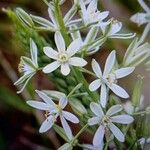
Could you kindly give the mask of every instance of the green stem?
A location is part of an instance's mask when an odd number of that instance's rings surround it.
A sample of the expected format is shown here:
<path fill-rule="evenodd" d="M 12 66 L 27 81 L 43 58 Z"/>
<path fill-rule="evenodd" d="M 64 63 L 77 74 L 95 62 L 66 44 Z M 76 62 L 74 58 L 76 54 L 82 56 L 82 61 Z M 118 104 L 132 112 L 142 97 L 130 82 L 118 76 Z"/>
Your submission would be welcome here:
<path fill-rule="evenodd" d="M 65 25 L 61 11 L 59 4 L 59 0 L 56 0 L 55 3 L 55 16 L 59 25 L 60 31 L 64 38 L 66 44 L 68 47 L 71 42 L 70 37 L 68 35 L 67 30 L 65 26 Z"/>
<path fill-rule="evenodd" d="M 78 138 L 85 130 L 88 126 L 88 124 L 84 125 L 86 126 L 83 126 L 81 130 L 79 131 L 71 142 L 70 144 L 74 145 L 72 144 L 74 143 L 77 138 L 78 140 Z"/>

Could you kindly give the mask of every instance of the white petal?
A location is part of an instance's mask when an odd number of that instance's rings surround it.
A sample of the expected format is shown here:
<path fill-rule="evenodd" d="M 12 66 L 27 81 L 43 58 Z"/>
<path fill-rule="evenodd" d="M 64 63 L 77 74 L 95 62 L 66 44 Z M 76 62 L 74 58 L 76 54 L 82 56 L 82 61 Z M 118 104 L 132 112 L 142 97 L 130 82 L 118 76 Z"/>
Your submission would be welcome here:
<path fill-rule="evenodd" d="M 78 40 L 80 39 L 77 39 L 75 40 L 71 43 L 67 49 L 67 53 L 70 57 L 74 55 L 74 54 L 78 52 L 76 51 L 79 51 L 80 47 L 80 43 L 82 43 Z"/>
<path fill-rule="evenodd" d="M 117 79 L 124 77 L 130 74 L 134 71 L 135 67 L 128 67 L 126 68 L 122 68 L 115 71 L 114 73 Z"/>
<path fill-rule="evenodd" d="M 35 65 L 38 66 L 37 52 L 37 47 L 35 43 L 31 38 L 30 41 L 30 46 L 31 58 Z"/>
<path fill-rule="evenodd" d="M 88 6 L 87 9 L 88 13 L 91 13 L 96 11 L 97 9 L 97 0 L 92 0 Z"/>
<path fill-rule="evenodd" d="M 63 116 L 60 116 L 61 121 L 63 128 L 64 129 L 66 134 L 70 141 L 71 140 L 72 140 L 73 137 L 72 132 L 68 124 Z"/>
<path fill-rule="evenodd" d="M 123 107 L 120 105 L 115 105 L 110 108 L 108 110 L 106 114 L 106 115 L 111 116 L 123 110 Z"/>
<path fill-rule="evenodd" d="M 97 77 L 101 78 L 102 76 L 102 72 L 100 66 L 95 59 L 92 59 L 92 68 Z"/>
<path fill-rule="evenodd" d="M 54 13 L 50 7 L 48 9 L 49 16 L 53 23 L 56 28 L 57 26 L 57 22 L 55 18 L 56 18 L 54 15 Z"/>
<path fill-rule="evenodd" d="M 96 91 L 101 85 L 101 80 L 99 79 L 95 80 L 89 85 L 89 90 L 92 91 Z"/>
<path fill-rule="evenodd" d="M 98 20 L 102 21 L 103 20 L 109 15 L 109 11 L 106 11 L 99 13 L 98 18 Z"/>
<path fill-rule="evenodd" d="M 100 102 L 103 108 L 105 108 L 107 101 L 107 89 L 105 84 L 102 84 L 101 87 L 100 100 Z"/>
<path fill-rule="evenodd" d="M 130 18 L 132 22 L 137 23 L 139 26 L 148 22 L 147 18 L 146 20 L 147 13 L 137 13 Z"/>
<path fill-rule="evenodd" d="M 48 104 L 53 107 L 55 107 L 55 104 L 50 97 L 43 92 L 38 90 L 35 90 L 36 92 L 39 96 L 40 97 Z"/>
<path fill-rule="evenodd" d="M 112 85 L 108 87 L 117 95 L 122 98 L 129 98 L 129 96 L 127 92 L 121 87 L 116 84 L 110 84 Z"/>
<path fill-rule="evenodd" d="M 116 22 L 112 22 L 110 31 L 109 31 L 108 35 L 111 36 L 112 36 L 116 33 L 120 31 L 122 27 L 122 23 L 117 21 Z"/>
<path fill-rule="evenodd" d="M 54 117 L 53 116 L 49 116 L 42 124 L 39 130 L 40 133 L 46 132 L 47 131 L 53 126 L 54 122 Z"/>
<path fill-rule="evenodd" d="M 66 76 L 70 73 L 70 68 L 68 63 L 64 63 L 66 64 L 61 64 L 61 73 Z"/>
<path fill-rule="evenodd" d="M 103 111 L 100 105 L 94 102 L 91 102 L 90 104 L 90 108 L 93 113 L 97 116 L 100 117 L 104 115 Z"/>
<path fill-rule="evenodd" d="M 37 109 L 42 110 L 50 110 L 50 106 L 45 103 L 41 102 L 33 101 L 27 101 L 27 104 Z"/>
<path fill-rule="evenodd" d="M 50 73 L 57 69 L 60 65 L 61 64 L 57 61 L 54 62 L 50 64 L 49 64 L 43 68 L 43 72 L 46 73 Z"/>
<path fill-rule="evenodd" d="M 98 117 L 93 117 L 89 119 L 88 120 L 88 124 L 91 126 L 97 124 L 101 123 L 100 122 L 100 118 Z"/>
<path fill-rule="evenodd" d="M 57 31 L 55 34 L 55 41 L 57 48 L 59 52 L 64 52 L 66 50 L 65 43 L 64 39 L 60 32 Z"/>
<path fill-rule="evenodd" d="M 67 98 L 66 97 L 62 97 L 59 101 L 59 106 L 63 109 L 67 106 L 68 102 Z"/>
<path fill-rule="evenodd" d="M 117 115 L 119 116 L 115 116 L 111 117 L 112 122 L 123 124 L 129 124 L 133 122 L 134 121 L 133 117 L 132 117 L 129 115 Z"/>
<path fill-rule="evenodd" d="M 102 143 L 104 137 L 105 131 L 105 127 L 103 126 L 99 126 L 99 127 L 96 132 L 93 139 L 93 145 L 95 146 L 99 146 L 100 144 L 101 143 Z"/>
<path fill-rule="evenodd" d="M 114 49 L 109 55 L 106 61 L 104 69 L 103 76 L 105 77 L 109 74 L 113 67 L 115 63 L 116 57 L 116 53 Z"/>
<path fill-rule="evenodd" d="M 62 112 L 62 113 L 65 118 L 69 121 L 75 123 L 79 123 L 79 119 L 73 114 L 69 112 L 65 111 Z"/>
<path fill-rule="evenodd" d="M 80 4 L 81 10 L 83 14 L 86 12 L 86 7 L 83 1 L 84 0 L 80 0 L 79 2 Z"/>
<path fill-rule="evenodd" d="M 59 58 L 58 57 L 58 52 L 57 52 L 53 49 L 50 47 L 44 47 L 43 49 L 45 54 L 50 58 L 55 59 Z"/>
<path fill-rule="evenodd" d="M 69 64 L 75 66 L 81 66 L 82 67 L 86 65 L 87 64 L 87 60 L 86 62 L 83 58 L 75 57 L 73 57 L 69 59 Z"/>
<path fill-rule="evenodd" d="M 124 142 L 125 140 L 125 138 L 123 134 L 120 129 L 113 124 L 112 123 L 109 127 L 109 128 L 114 135 L 120 142 Z"/>

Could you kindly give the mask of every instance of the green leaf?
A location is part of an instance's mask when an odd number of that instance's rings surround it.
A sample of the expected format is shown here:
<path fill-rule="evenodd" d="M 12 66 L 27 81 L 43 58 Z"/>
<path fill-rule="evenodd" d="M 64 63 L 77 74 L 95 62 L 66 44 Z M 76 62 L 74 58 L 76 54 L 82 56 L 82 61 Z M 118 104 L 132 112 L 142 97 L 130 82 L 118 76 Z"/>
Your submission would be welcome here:
<path fill-rule="evenodd" d="M 87 114 L 87 111 L 84 106 L 79 100 L 75 99 L 71 99 L 69 102 L 70 105 L 74 112 L 78 114 L 80 116 L 84 114 Z"/>
<path fill-rule="evenodd" d="M 18 96 L 11 92 L 11 91 L 4 87 L 0 87 L 0 96 L 1 102 L 3 102 L 8 105 L 17 109 L 21 111 L 27 112 L 31 112 L 32 109 L 27 105 L 26 105 L 25 101 L 22 100 L 24 99 L 22 99 Z"/>
<path fill-rule="evenodd" d="M 34 25 L 34 24 L 31 18 L 23 9 L 19 8 L 17 8 L 16 11 L 16 13 L 20 20 L 26 25 L 30 27 L 33 27 Z"/>
<path fill-rule="evenodd" d="M 69 140 L 65 133 L 64 129 L 61 127 L 55 124 L 53 126 L 54 129 L 57 133 L 58 134 L 67 142 L 69 142 Z"/>
<path fill-rule="evenodd" d="M 133 106 L 138 107 L 139 107 L 141 97 L 142 93 L 143 85 L 143 77 L 139 76 L 138 75 L 138 79 L 136 83 L 135 84 L 132 96 L 132 100 Z"/>
<path fill-rule="evenodd" d="M 70 143 L 65 143 L 65 144 L 61 146 L 58 150 L 72 150 L 73 149 L 72 145 L 68 144 Z"/>

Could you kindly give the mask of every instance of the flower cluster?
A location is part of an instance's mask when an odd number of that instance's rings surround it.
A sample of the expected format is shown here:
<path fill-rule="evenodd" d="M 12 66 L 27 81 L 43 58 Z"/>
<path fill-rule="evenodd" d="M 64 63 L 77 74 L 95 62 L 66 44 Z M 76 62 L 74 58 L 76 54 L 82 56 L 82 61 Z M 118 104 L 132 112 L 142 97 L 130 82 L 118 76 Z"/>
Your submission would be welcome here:
<path fill-rule="evenodd" d="M 109 144 L 108 136 L 111 135 L 111 141 L 114 141 L 114 137 L 120 142 L 125 142 L 125 136 L 119 128 L 124 129 L 122 125 L 131 124 L 134 120 L 132 114 L 124 114 L 123 110 L 123 106 L 120 101 L 114 103 L 110 98 L 110 91 L 114 92 L 112 96 L 126 99 L 130 97 L 128 93 L 119 85 L 118 80 L 131 74 L 136 69 L 134 68 L 150 56 L 147 57 L 148 50 L 150 46 L 148 43 L 143 43 L 137 39 L 133 40 L 126 52 L 123 62 L 119 64 L 116 55 L 116 51 L 112 50 L 105 62 L 104 70 L 103 72 L 97 60 L 93 59 L 91 63 L 93 72 L 83 68 L 87 63 L 85 56 L 91 55 L 97 52 L 108 39 L 132 39 L 136 35 L 131 33 L 119 33 L 122 28 L 122 23 L 113 18 L 107 19 L 109 12 L 107 11 L 102 12 L 97 9 L 98 0 L 74 0 L 74 3 L 72 7 L 62 19 L 60 7 L 66 0 L 53 0 L 46 3 L 48 6 L 48 13 L 51 21 L 34 15 L 29 15 L 19 7 L 16 12 L 19 19 L 27 26 L 35 30 L 48 31 L 54 33 L 54 38 L 55 46 L 43 46 L 44 58 L 50 58 L 48 64 L 39 66 L 38 61 L 38 56 L 37 47 L 33 40 L 30 40 L 31 59 L 26 57 L 21 57 L 21 64 L 18 69 L 25 74 L 15 83 L 15 85 L 24 84 L 19 93 L 21 93 L 29 81 L 39 70 L 48 75 L 53 74 L 56 70 L 62 74 L 64 83 L 67 77 L 73 77 L 74 80 L 82 84 L 81 86 L 75 85 L 71 92 L 62 93 L 51 91 L 48 92 L 36 90 L 36 93 L 42 98 L 43 102 L 32 100 L 27 101 L 27 104 L 37 109 L 45 111 L 45 120 L 40 127 L 39 132 L 42 133 L 47 131 L 57 124 L 59 118 L 63 128 L 62 130 L 64 135 L 67 136 L 67 143 L 62 146 L 59 150 L 66 150 L 71 149 L 78 144 L 77 137 L 89 126 L 95 126 L 96 128 L 93 140 L 93 145 L 84 144 L 80 146 L 86 149 L 93 149 L 98 150 L 103 148 L 105 142 Z M 150 10 L 142 3 L 146 13 L 138 14 L 134 15 L 131 20 L 139 24 L 148 23 L 149 14 Z M 79 133 L 74 136 L 70 127 L 67 121 L 77 124 L 81 121 L 81 125 L 86 124 L 79 132 Z M 90 74 L 96 79 L 89 84 L 84 77 L 82 72 Z M 74 112 L 78 117 L 65 109 L 68 104 L 73 106 L 78 113 Z M 88 33 L 86 37 L 81 36 L 82 29 L 87 29 Z M 83 112 L 79 111 L 85 109 L 85 119 L 79 115 Z M 73 19 L 77 13 L 79 11 L 80 18 Z M 83 96 L 86 100 L 86 107 L 82 100 Z M 115 124 L 121 124 L 118 128 Z M 100 92 L 96 91 L 100 88 Z"/>

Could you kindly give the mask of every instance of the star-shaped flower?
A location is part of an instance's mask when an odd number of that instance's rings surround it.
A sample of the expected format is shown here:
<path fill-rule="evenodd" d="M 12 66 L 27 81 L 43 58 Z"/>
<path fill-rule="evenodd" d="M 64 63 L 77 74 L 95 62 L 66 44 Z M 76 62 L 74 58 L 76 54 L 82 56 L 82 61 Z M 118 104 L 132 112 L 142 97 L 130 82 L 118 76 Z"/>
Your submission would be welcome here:
<path fill-rule="evenodd" d="M 63 110 L 66 106 L 68 103 L 68 101 L 66 97 L 63 97 L 60 99 L 58 104 L 55 104 L 52 100 L 48 95 L 41 91 L 36 90 L 37 94 L 44 100 L 44 102 L 40 102 L 34 101 L 33 100 L 27 101 L 27 105 L 28 104 L 33 107 L 37 109 L 46 111 L 46 115 L 45 113 L 46 119 L 42 124 L 39 130 L 40 133 L 46 132 L 47 131 L 53 126 L 59 116 L 63 127 L 65 131 L 67 136 L 69 139 L 70 141 L 73 137 L 72 132 L 66 120 L 67 120 L 73 123 L 79 123 L 79 119 L 74 115 L 71 113 L 67 111 Z"/>
<path fill-rule="evenodd" d="M 34 76 L 38 69 L 37 51 L 37 47 L 33 40 L 31 38 L 30 41 L 30 47 L 31 59 L 24 56 L 21 57 L 21 60 L 18 68 L 20 73 L 23 73 L 23 76 L 18 79 L 18 80 L 13 84 L 17 86 L 18 85 L 22 85 L 23 83 L 23 86 L 20 91 L 16 92 L 19 93 L 21 93 L 24 89 L 27 84 L 32 77 Z"/>
<path fill-rule="evenodd" d="M 138 1 L 141 6 L 145 11 L 146 12 L 139 12 L 135 14 L 130 18 L 132 22 L 133 22 L 139 25 L 139 26 L 147 23 L 150 23 L 150 9 L 143 0 L 138 0 Z"/>
<path fill-rule="evenodd" d="M 91 91 L 95 91 L 96 90 L 100 87 L 101 87 L 100 96 L 100 102 L 103 108 L 104 106 L 105 108 L 107 101 L 108 88 L 112 90 L 114 93 L 120 97 L 124 98 L 128 98 L 129 96 L 125 90 L 117 84 L 117 80 L 126 76 L 130 74 L 134 71 L 135 68 L 134 67 L 130 67 L 122 68 L 112 71 L 114 70 L 112 70 L 115 64 L 116 60 L 116 52 L 114 51 L 112 51 L 109 55 L 106 61 L 106 62 L 103 73 L 102 72 L 100 67 L 98 63 L 93 59 L 92 62 L 92 68 L 98 79 L 94 80 L 89 86 L 89 88 Z"/>
<path fill-rule="evenodd" d="M 115 105 L 109 108 L 105 115 L 100 105 L 96 103 L 92 102 L 90 105 L 90 108 L 93 113 L 94 113 L 94 117 L 93 117 L 88 120 L 88 124 L 91 126 L 98 124 L 99 126 L 94 136 L 93 141 L 93 145 L 95 146 L 99 146 L 99 144 L 103 142 L 103 140 L 106 130 L 110 130 L 113 134 L 120 142 L 124 142 L 125 140 L 125 138 L 123 134 L 119 128 L 115 125 L 114 124 L 114 123 L 125 124 L 129 124 L 133 122 L 135 120 L 129 115 L 121 115 L 113 116 L 117 113 L 123 110 L 121 105 Z"/>
<path fill-rule="evenodd" d="M 88 6 L 87 5 L 87 9 L 86 6 L 83 0 L 80 0 L 81 13 L 83 21 L 85 25 L 94 24 L 101 23 L 109 14 L 109 12 L 107 11 L 102 12 L 98 11 L 97 6 L 97 0 L 91 0 Z"/>
<path fill-rule="evenodd" d="M 50 73 L 55 70 L 60 66 L 61 66 L 61 73 L 66 76 L 67 75 L 70 73 L 70 66 L 78 66 L 82 67 L 86 65 L 88 63 L 82 58 L 77 57 L 73 57 L 80 49 L 80 41 L 79 43 L 78 39 L 73 41 L 66 50 L 66 48 L 64 40 L 60 32 L 56 32 L 55 35 L 55 41 L 58 51 L 58 52 L 53 49 L 50 47 L 44 47 L 44 52 L 48 57 L 53 59 L 55 60 L 57 60 L 43 68 L 43 72 L 46 73 Z"/>

